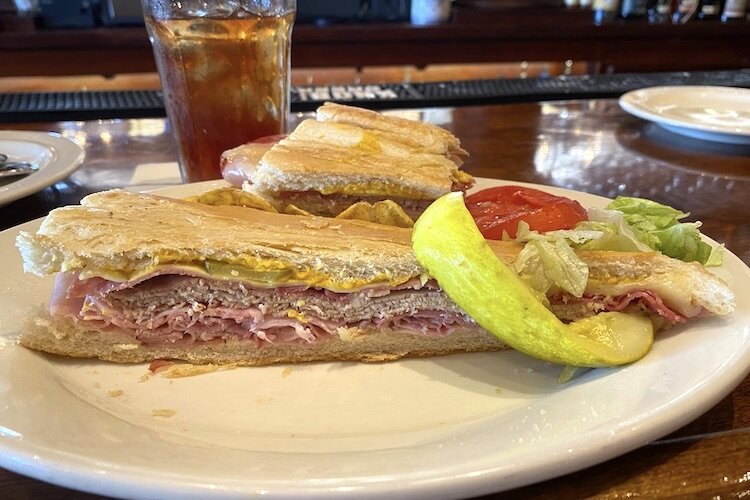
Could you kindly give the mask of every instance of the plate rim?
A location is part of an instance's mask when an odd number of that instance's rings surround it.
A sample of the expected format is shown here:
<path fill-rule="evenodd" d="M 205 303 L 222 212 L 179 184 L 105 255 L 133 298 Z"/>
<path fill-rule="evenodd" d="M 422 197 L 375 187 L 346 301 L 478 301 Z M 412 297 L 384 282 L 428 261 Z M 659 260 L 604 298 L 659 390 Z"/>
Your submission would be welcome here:
<path fill-rule="evenodd" d="M 42 146 L 53 152 L 54 156 L 52 161 L 32 174 L 26 177 L 0 187 L 0 206 L 7 204 L 39 191 L 67 177 L 77 170 L 83 164 L 86 154 L 84 148 L 73 141 L 56 132 L 50 132 L 19 130 L 0 130 L 0 140 L 5 140 L 32 143 Z"/>
<path fill-rule="evenodd" d="M 696 398 L 685 398 L 670 405 L 671 412 L 654 412 L 638 423 L 647 430 L 619 436 L 618 446 L 602 445 L 601 441 L 586 443 L 577 453 L 560 463 L 558 457 L 540 457 L 537 465 L 510 478 L 503 476 L 502 467 L 484 469 L 480 475 L 456 474 L 425 478 L 405 484 L 398 481 L 371 484 L 368 489 L 354 489 L 350 491 L 333 490 L 329 487 L 290 487 L 266 492 L 269 497 L 303 496 L 307 498 L 328 498 L 332 496 L 381 497 L 393 492 L 395 488 L 416 498 L 446 498 L 454 496 L 476 495 L 501 491 L 558 477 L 627 453 L 693 420 L 715 405 L 741 382 L 750 370 L 750 345 L 746 345 L 737 361 L 723 372 L 722 385 L 703 397 L 699 405 L 690 404 Z M 78 468 L 51 460 L 46 464 L 42 458 L 16 449 L 14 458 L 11 443 L 0 439 L 0 466 L 12 471 L 66 487 L 102 494 L 121 496 L 125 485 L 129 494 L 144 497 L 156 495 L 176 495 L 187 498 L 200 498 L 207 493 L 207 485 L 161 476 L 156 470 L 134 479 L 127 470 L 109 470 L 105 476 L 100 476 L 85 468 L 86 456 L 79 456 Z M 583 195 L 604 200 L 609 198 L 584 192 L 537 184 L 493 179 L 477 178 L 479 184 L 501 185 L 508 184 L 536 187 L 563 194 Z M 246 483 L 243 485 L 231 485 L 224 489 L 210 491 L 218 496 L 228 498 L 243 497 L 255 490 Z M 3 231 L 0 235 L 15 233 L 22 227 L 27 230 L 42 219 L 37 219 Z M 727 251 L 728 257 L 743 267 L 742 271 L 750 275 L 750 268 L 736 256 Z M 176 188 L 181 189 L 189 185 L 177 185 L 172 187 L 153 190 L 157 194 L 165 194 Z M 538 472 L 553 463 L 557 465 L 554 474 Z M 208 181 L 191 185 L 204 187 L 218 181 Z M 748 361 L 742 367 L 740 360 Z"/>
<path fill-rule="evenodd" d="M 658 124 L 665 123 L 673 127 L 690 129 L 708 133 L 716 137 L 712 140 L 724 142 L 728 139 L 721 140 L 721 136 L 731 136 L 736 140 L 740 138 L 747 138 L 750 143 L 750 127 L 738 132 L 735 128 L 706 125 L 687 120 L 663 116 L 649 109 L 634 97 L 640 93 L 653 94 L 661 94 L 677 90 L 695 92 L 708 91 L 720 93 L 741 94 L 746 93 L 750 99 L 750 90 L 741 87 L 694 85 L 672 85 L 670 86 L 658 86 L 635 89 L 625 93 L 618 100 L 620 107 L 625 111 L 635 116 Z M 674 130 L 677 134 L 680 131 Z"/>

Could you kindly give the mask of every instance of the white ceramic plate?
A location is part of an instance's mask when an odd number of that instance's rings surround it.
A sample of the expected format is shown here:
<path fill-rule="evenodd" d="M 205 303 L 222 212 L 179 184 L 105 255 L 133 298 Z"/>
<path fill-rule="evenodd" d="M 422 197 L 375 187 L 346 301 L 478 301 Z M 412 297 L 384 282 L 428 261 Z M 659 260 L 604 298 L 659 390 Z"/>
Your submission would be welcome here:
<path fill-rule="evenodd" d="M 640 89 L 626 93 L 619 100 L 621 107 L 627 112 L 644 119 L 652 121 L 670 131 L 693 138 L 736 144 L 750 144 L 750 89 L 712 86 L 664 86 Z"/>
<path fill-rule="evenodd" d="M 39 164 L 39 168 L 36 172 L 26 177 L 7 183 L 0 183 L 0 206 L 4 205 L 45 188 L 67 177 L 81 165 L 85 156 L 84 150 L 80 146 L 56 133 L 25 131 L 0 131 L 0 153 L 6 154 L 10 161 L 21 161 Z"/>
<path fill-rule="evenodd" d="M 112 496 L 197 498 L 250 496 L 324 498 L 436 498 L 467 497 L 512 488 L 571 472 L 617 456 L 677 429 L 711 408 L 744 378 L 750 366 L 750 269 L 729 253 L 724 266 L 716 271 L 736 290 L 739 308 L 731 317 L 704 319 L 661 336 L 648 356 L 630 367 L 591 371 L 568 385 L 557 385 L 558 368 L 513 352 L 457 355 L 379 364 L 321 363 L 226 370 L 188 378 L 146 377 L 147 365 L 117 365 L 94 361 L 67 360 L 31 352 L 13 343 L 33 309 L 46 301 L 52 281 L 24 274 L 13 243 L 18 230 L 35 230 L 37 221 L 0 233 L 3 282 L 0 292 L 0 336 L 7 344 L 0 352 L 0 466 L 53 483 Z M 605 198 L 546 187 L 547 191 L 577 197 L 585 206 L 603 206 Z M 163 191 L 172 195 L 187 195 L 206 188 L 206 184 Z M 480 180 L 478 189 L 501 182 Z"/>

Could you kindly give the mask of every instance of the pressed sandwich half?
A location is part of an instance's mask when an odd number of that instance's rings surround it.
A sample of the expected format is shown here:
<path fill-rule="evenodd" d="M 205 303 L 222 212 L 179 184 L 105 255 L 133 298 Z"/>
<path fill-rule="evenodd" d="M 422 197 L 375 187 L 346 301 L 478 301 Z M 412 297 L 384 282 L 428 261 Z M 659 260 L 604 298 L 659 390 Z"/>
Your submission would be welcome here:
<path fill-rule="evenodd" d="M 370 110 L 328 103 L 317 109 L 316 119 L 305 120 L 286 138 L 275 144 L 248 144 L 225 152 L 222 158 L 222 168 L 225 179 L 267 199 L 278 208 L 290 204 L 314 215 L 335 216 L 353 204 L 362 201 L 372 203 L 390 199 L 397 203 L 413 218 L 418 217 L 432 201 L 449 192 L 468 189 L 473 183 L 472 177 L 459 169 L 463 159 L 467 154 L 460 146 L 460 141 L 448 131 L 434 125 L 381 114 Z"/>
<path fill-rule="evenodd" d="M 359 221 L 294 216 L 229 206 L 218 207 L 116 190 L 87 196 L 80 205 L 52 210 L 36 234 L 21 232 L 17 240 L 26 270 L 39 275 L 58 273 L 49 309 L 31 324 L 20 340 L 27 347 L 61 355 L 125 362 L 176 359 L 197 363 L 232 363 L 250 365 L 321 360 L 385 361 L 404 357 L 495 350 L 505 347 L 448 298 L 415 259 L 410 245 L 411 230 Z M 697 264 L 683 263 L 655 253 L 580 252 L 580 256 L 590 267 L 590 278 L 584 298 L 574 299 L 558 292 L 551 296 L 552 309 L 568 320 L 608 310 L 646 312 L 661 325 L 679 323 L 707 313 L 725 314 L 733 310 L 733 296 L 724 283 Z M 494 252 L 503 260 L 511 263 L 521 248 L 513 243 L 491 242 Z"/>

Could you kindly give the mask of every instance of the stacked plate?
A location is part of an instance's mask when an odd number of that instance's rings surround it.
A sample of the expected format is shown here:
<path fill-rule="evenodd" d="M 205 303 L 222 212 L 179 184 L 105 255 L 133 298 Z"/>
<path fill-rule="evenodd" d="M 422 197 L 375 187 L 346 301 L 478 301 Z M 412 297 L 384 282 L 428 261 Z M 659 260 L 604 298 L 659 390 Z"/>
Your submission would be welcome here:
<path fill-rule="evenodd" d="M 750 144 L 750 89 L 712 86 L 663 86 L 640 89 L 626 93 L 620 99 L 620 106 L 627 112 L 644 119 L 651 121 L 672 132 L 692 138 L 734 144 Z"/>

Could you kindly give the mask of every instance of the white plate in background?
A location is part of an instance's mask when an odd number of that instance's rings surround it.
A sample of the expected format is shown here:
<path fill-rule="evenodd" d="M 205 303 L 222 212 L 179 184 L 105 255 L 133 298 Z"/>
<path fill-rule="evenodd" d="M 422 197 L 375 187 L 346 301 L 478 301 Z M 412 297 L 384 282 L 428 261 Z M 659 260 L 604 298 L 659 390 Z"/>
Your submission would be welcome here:
<path fill-rule="evenodd" d="M 713 86 L 664 86 L 647 88 L 631 91 L 621 96 L 619 103 L 623 110 L 636 116 L 656 123 L 667 130 L 686 136 L 699 139 L 736 144 L 750 144 L 750 89 Z"/>
<path fill-rule="evenodd" d="M 52 279 L 24 274 L 13 242 L 19 230 L 35 231 L 39 220 L 0 233 L 0 254 L 8 256 L 0 265 L 4 277 L 0 290 L 0 340 L 5 339 L 0 360 L 0 467 L 64 486 L 112 496 L 195 498 L 216 497 L 385 498 L 402 497 L 430 499 L 468 497 L 514 488 L 572 472 L 628 452 L 683 426 L 712 407 L 741 382 L 750 368 L 750 268 L 727 251 L 724 266 L 715 270 L 737 294 L 737 311 L 725 318 L 703 318 L 659 336 L 650 354 L 630 367 L 590 371 L 567 385 L 557 385 L 559 368 L 513 352 L 466 354 L 374 364 L 318 363 L 234 369 L 186 378 L 145 377 L 148 364 L 122 365 L 86 360 L 71 360 L 31 352 L 13 343 L 27 317 L 50 295 Z M 547 192 L 573 197 L 586 206 L 605 206 L 606 198 L 538 185 Z M 219 181 L 161 190 L 164 195 L 188 196 L 223 183 Z M 507 183 L 479 178 L 476 189 Z"/>
<path fill-rule="evenodd" d="M 35 163 L 39 167 L 37 171 L 25 177 L 12 181 L 2 180 L 0 187 L 0 206 L 4 205 L 41 190 L 67 177 L 80 167 L 85 157 L 85 152 L 80 146 L 56 133 L 25 131 L 8 130 L 0 132 L 0 153 L 8 155 L 8 161 L 17 161 Z"/>

